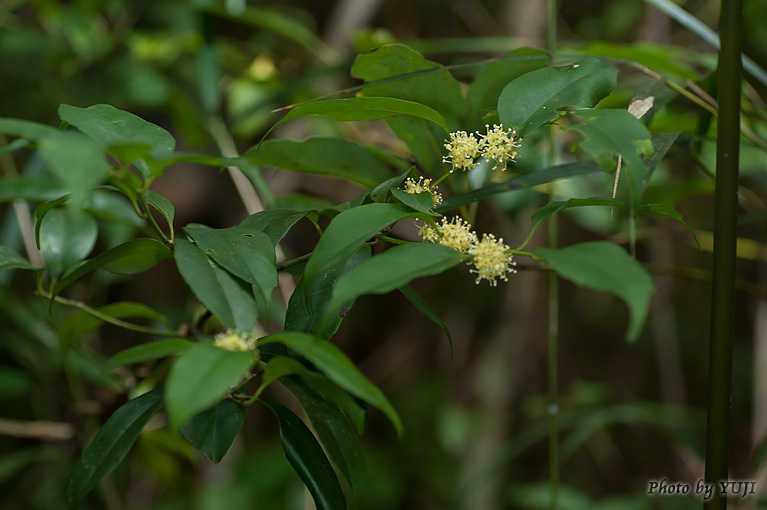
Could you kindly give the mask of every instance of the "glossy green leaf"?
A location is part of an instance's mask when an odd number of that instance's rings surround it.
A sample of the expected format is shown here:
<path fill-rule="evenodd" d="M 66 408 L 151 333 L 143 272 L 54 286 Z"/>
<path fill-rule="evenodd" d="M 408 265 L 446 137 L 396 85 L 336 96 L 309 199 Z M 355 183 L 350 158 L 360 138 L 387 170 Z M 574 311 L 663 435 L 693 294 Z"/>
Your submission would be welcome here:
<path fill-rule="evenodd" d="M 40 155 L 52 172 L 72 195 L 71 200 L 75 206 L 79 206 L 85 198 L 89 190 L 107 178 L 109 170 L 102 148 L 94 141 L 78 133 L 70 132 L 62 132 L 54 136 L 43 138 L 38 145 Z"/>
<path fill-rule="evenodd" d="M 568 106 L 593 107 L 616 87 L 617 68 L 598 59 L 590 57 L 569 65 L 560 67 L 549 67 L 524 74 L 504 87 L 498 100 L 498 111 L 501 123 L 506 127 L 516 128 L 520 137 L 557 117 L 559 109 Z"/>
<path fill-rule="evenodd" d="M 622 172 L 629 184 L 631 200 L 633 204 L 638 205 L 643 191 L 643 182 L 649 170 L 641 158 L 637 143 L 643 143 L 649 145 L 650 135 L 645 126 L 628 111 L 620 109 L 597 109 L 585 111 L 575 112 L 572 114 L 585 123 L 562 127 L 566 130 L 578 130 L 587 137 L 578 144 L 592 156 L 599 157 L 603 155 L 612 156 L 621 156 L 623 160 Z"/>
<path fill-rule="evenodd" d="M 317 510 L 342 510 L 347 508 L 345 498 L 339 482 L 322 448 L 313 435 L 300 418 L 287 408 L 274 402 L 263 402 L 277 415 L 280 425 L 280 435 L 286 457 L 307 487 L 314 500 Z"/>
<path fill-rule="evenodd" d="M 163 358 L 183 352 L 194 344 L 188 340 L 181 338 L 167 338 L 134 346 L 124 350 L 111 357 L 107 362 L 105 366 L 105 371 L 109 372 L 118 367 L 150 361 Z"/>
<path fill-rule="evenodd" d="M 261 384 L 253 396 L 259 397 L 264 390 L 272 383 L 277 380 L 288 375 L 301 374 L 307 371 L 305 366 L 294 359 L 289 357 L 281 356 L 274 356 L 268 363 L 262 375 Z"/>
<path fill-rule="evenodd" d="M 617 245 L 609 242 L 591 242 L 577 244 L 561 249 L 539 248 L 535 250 L 535 254 L 540 257 L 562 277 L 578 285 L 593 289 L 607 291 L 622 299 L 629 306 L 630 318 L 626 339 L 630 342 L 636 341 L 640 334 L 649 309 L 649 302 L 654 289 L 653 280 L 643 266 Z"/>
<path fill-rule="evenodd" d="M 254 394 L 257 398 L 269 384 L 283 377 L 291 375 L 298 375 L 303 379 L 307 386 L 312 388 L 316 392 L 335 404 L 344 412 L 356 431 L 360 435 L 364 432 L 366 416 L 366 411 L 360 407 L 359 403 L 347 392 L 318 372 L 308 370 L 305 366 L 292 358 L 284 356 L 275 356 L 269 362 L 262 376 L 262 383 Z"/>
<path fill-rule="evenodd" d="M 270 292 L 277 284 L 277 272 L 275 266 L 275 251 L 271 239 L 262 231 L 239 227 L 220 229 L 186 227 L 184 231 L 193 239 L 198 248 L 222 267 L 244 281 L 258 286 L 265 292 Z"/>
<path fill-rule="evenodd" d="M 39 240 L 39 248 L 43 259 L 52 278 L 57 278 L 65 269 L 88 255 L 95 244 L 98 234 L 98 225 L 91 215 L 79 209 L 66 207 L 68 208 L 52 208 L 43 218 L 40 223 Z"/>
<path fill-rule="evenodd" d="M 242 428 L 245 418 L 246 408 L 241 405 L 229 400 L 221 400 L 210 408 L 192 417 L 186 424 L 181 427 L 181 431 L 185 438 L 196 448 L 201 451 L 216 465 L 220 462 L 229 449 Z"/>
<path fill-rule="evenodd" d="M 244 282 L 236 278 L 207 257 L 201 250 L 191 243 L 183 239 L 176 239 L 174 255 L 179 271 L 199 301 L 214 314 L 218 317 L 224 326 L 245 332 L 251 331 L 256 322 L 257 312 L 254 297 L 251 289 L 246 286 Z"/>
<path fill-rule="evenodd" d="M 333 290 L 338 279 L 346 272 L 352 268 L 370 259 L 371 255 L 370 246 L 362 245 L 349 255 L 319 271 L 313 279 L 309 281 L 305 276 L 300 282 L 293 293 L 289 301 L 285 322 L 285 330 L 301 331 L 314 334 L 323 338 L 330 338 L 337 330 L 346 313 L 346 308 L 329 309 L 329 305 Z"/>
<path fill-rule="evenodd" d="M 357 56 L 350 72 L 352 77 L 361 79 L 371 85 L 362 89 L 360 93 L 368 97 L 375 96 L 397 98 L 422 104 L 432 108 L 444 116 L 450 124 L 462 117 L 465 110 L 465 102 L 458 82 L 449 71 L 437 63 L 427 60 L 418 52 L 404 45 L 392 44 L 379 47 L 368 53 Z"/>
<path fill-rule="evenodd" d="M 114 469 L 122 460 L 138 438 L 146 423 L 161 409 L 163 401 L 162 389 L 158 388 L 134 399 L 121 406 L 107 421 L 84 451 L 71 473 L 66 490 L 66 497 L 70 508 L 77 508 L 81 500 L 98 485 L 100 481 Z"/>
<path fill-rule="evenodd" d="M 423 192 L 416 194 L 410 194 L 400 189 L 392 188 L 390 191 L 392 195 L 404 204 L 415 210 L 430 216 L 441 216 L 433 211 L 434 205 L 432 193 L 428 192 Z"/>
<path fill-rule="evenodd" d="M 161 214 L 166 221 L 171 232 L 173 232 L 173 224 L 175 216 L 175 209 L 172 203 L 165 197 L 155 192 L 150 190 L 147 195 L 147 203 Z"/>
<path fill-rule="evenodd" d="M 239 227 L 246 229 L 262 231 L 269 236 L 275 247 L 293 226 L 297 222 L 302 218 L 309 214 L 309 211 L 303 211 L 299 212 L 291 209 L 268 209 L 249 216 L 239 224 Z"/>
<path fill-rule="evenodd" d="M 182 352 L 171 368 L 166 387 L 166 403 L 171 429 L 183 425 L 193 416 L 206 409 L 224 397 L 247 373 L 254 360 L 254 352 L 242 352 L 228 351 L 207 343 L 202 343 L 191 346 Z"/>
<path fill-rule="evenodd" d="M 0 271 L 3 271 L 15 269 L 36 270 L 43 269 L 33 265 L 26 259 L 14 250 L 8 247 L 0 245 Z"/>
<path fill-rule="evenodd" d="M 344 353 L 328 341 L 308 334 L 288 331 L 267 336 L 259 340 L 259 344 L 278 343 L 285 345 L 307 359 L 319 369 L 331 380 L 357 397 L 380 409 L 390 420 L 401 437 L 402 431 L 402 423 L 396 412 L 380 389 L 370 382 Z"/>
<path fill-rule="evenodd" d="M 63 104 L 59 107 L 59 114 L 62 120 L 75 127 L 92 139 L 102 144 L 112 147 L 112 152 L 126 165 L 149 153 L 156 156 L 162 156 L 172 153 L 175 146 L 175 140 L 169 132 L 152 123 L 146 121 L 135 115 L 106 104 L 99 104 L 86 108 L 79 108 Z M 121 151 L 120 146 L 126 147 Z"/>
<path fill-rule="evenodd" d="M 540 69 L 546 66 L 551 57 L 544 51 L 539 49 L 523 47 L 513 50 L 505 55 L 504 61 L 491 63 L 484 65 L 471 84 L 467 97 L 470 115 L 478 115 L 489 110 L 496 110 L 499 96 L 506 85 L 523 74 Z"/>
<path fill-rule="evenodd" d="M 294 172 L 325 175 L 342 178 L 371 188 L 391 176 L 390 170 L 367 150 L 358 144 L 338 138 L 312 137 L 302 141 L 283 139 L 268 140 L 244 154 L 243 158 L 256 165 L 263 166 L 271 166 Z"/>
<path fill-rule="evenodd" d="M 0 203 L 10 202 L 17 199 L 21 199 L 33 202 L 42 202 L 57 199 L 68 192 L 61 184 L 52 180 L 48 177 L 41 178 L 25 177 L 4 177 L 0 181 Z"/>
<path fill-rule="evenodd" d="M 364 243 L 386 227 L 400 220 L 411 217 L 421 217 L 421 213 L 415 213 L 407 207 L 401 205 L 373 203 L 350 209 L 343 212 L 334 218 L 323 234 L 306 266 L 304 278 L 310 282 L 319 271 L 338 262 L 355 251 Z"/>
<path fill-rule="evenodd" d="M 367 86 L 358 93 L 364 96 L 382 96 L 414 101 L 432 108 L 441 114 L 452 129 L 463 129 L 460 119 L 464 117 L 466 103 L 459 84 L 450 72 L 439 64 L 428 60 L 415 50 L 400 44 L 393 44 L 379 47 L 369 53 L 357 56 L 351 70 L 351 76 L 364 80 Z M 442 142 L 446 137 L 444 131 L 432 124 L 421 119 L 408 116 L 389 118 L 385 121 L 401 141 L 406 144 L 417 161 L 428 171 L 436 170 L 441 166 L 442 154 Z"/>
<path fill-rule="evenodd" d="M 560 165 L 521 175 L 500 183 L 493 184 L 462 194 L 445 199 L 441 205 L 436 208 L 437 212 L 442 213 L 453 210 L 468 204 L 480 201 L 495 194 L 527 188 L 553 181 L 599 172 L 600 168 L 598 164 L 592 161 L 584 161 Z"/>
<path fill-rule="evenodd" d="M 388 97 L 355 97 L 346 99 L 335 99 L 302 103 L 289 110 L 287 114 L 269 130 L 286 121 L 306 115 L 312 115 L 342 121 L 360 121 L 384 118 L 397 115 L 408 115 L 421 118 L 432 122 L 443 128 L 446 133 L 450 131 L 443 117 L 432 108 L 416 102 Z"/>
<path fill-rule="evenodd" d="M 366 467 L 364 453 L 358 437 L 355 433 L 348 420 L 337 406 L 300 378 L 294 376 L 281 379 L 281 384 L 297 399 L 310 421 L 314 430 L 333 464 L 341 476 L 348 482 L 356 501 L 358 501 L 366 481 Z"/>
<path fill-rule="evenodd" d="M 348 271 L 336 283 L 329 307 L 330 311 L 365 294 L 384 294 L 404 286 L 414 279 L 441 273 L 463 261 L 468 257 L 453 249 L 435 243 L 410 243 L 393 247 Z"/>
<path fill-rule="evenodd" d="M 193 239 L 199 248 L 219 265 L 240 279 L 253 285 L 254 295 L 258 308 L 265 315 L 267 322 L 271 308 L 271 298 L 272 290 L 278 286 L 278 279 L 274 246 L 268 235 L 261 231 L 238 227 L 224 229 L 196 228 L 188 227 L 183 230 Z"/>
<path fill-rule="evenodd" d="M 63 322 L 59 328 L 59 344 L 62 351 L 66 350 L 77 341 L 82 338 L 84 334 L 103 325 L 104 321 L 84 311 L 73 315 Z M 96 309 L 99 313 L 116 319 L 137 318 L 150 319 L 164 324 L 166 319 L 152 308 L 139 303 L 122 301 L 109 304 Z"/>
<path fill-rule="evenodd" d="M 0 133 L 23 138 L 35 141 L 45 137 L 54 136 L 60 132 L 56 129 L 46 125 L 26 120 L 9 118 L 0 118 Z"/>
<path fill-rule="evenodd" d="M 441 318 L 417 292 L 408 285 L 405 285 L 399 288 L 400 292 L 406 297 L 411 304 L 426 317 L 443 330 L 447 336 L 449 341 L 452 354 L 453 342 L 451 333 L 446 323 Z"/>
<path fill-rule="evenodd" d="M 64 275 L 62 279 L 55 284 L 53 290 L 54 296 L 76 280 L 97 269 L 101 269 L 118 274 L 133 274 L 145 271 L 151 268 L 168 256 L 170 252 L 164 244 L 156 240 L 148 238 L 141 238 L 129 241 L 106 251 L 89 260 L 72 271 Z"/>
<path fill-rule="evenodd" d="M 411 168 L 399 175 L 386 180 L 374 188 L 369 195 L 372 201 L 380 203 L 390 201 L 392 189 L 400 187 L 407 177 L 409 175 L 413 172 L 415 167 L 411 167 Z"/>

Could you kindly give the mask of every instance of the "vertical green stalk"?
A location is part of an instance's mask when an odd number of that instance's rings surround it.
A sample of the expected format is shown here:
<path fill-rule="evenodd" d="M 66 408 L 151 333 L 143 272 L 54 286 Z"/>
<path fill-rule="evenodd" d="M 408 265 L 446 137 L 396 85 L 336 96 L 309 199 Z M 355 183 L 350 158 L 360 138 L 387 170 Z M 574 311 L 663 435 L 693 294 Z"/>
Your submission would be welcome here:
<path fill-rule="evenodd" d="M 550 510 L 556 510 L 558 505 L 559 469 L 558 381 L 559 295 L 558 275 L 553 271 L 549 271 L 547 276 L 548 282 L 548 319 L 547 330 L 548 364 L 548 389 L 549 403 L 548 407 L 549 423 L 549 465 L 550 487 Z M 553 56 L 556 52 L 557 34 L 557 0 L 548 0 L 548 15 L 546 33 L 547 49 Z M 556 215 L 549 220 L 548 227 L 548 248 L 556 248 L 558 244 L 558 223 Z M 554 163 L 556 146 L 553 125 L 549 131 L 549 165 Z M 555 200 L 554 186 L 552 182 L 549 189 L 549 201 Z"/>
<path fill-rule="evenodd" d="M 717 136 L 714 249 L 709 370 L 705 482 L 714 486 L 713 497 L 703 505 L 706 510 L 726 509 L 727 499 L 718 490 L 720 481 L 728 480 L 729 442 L 729 423 L 732 368 L 732 340 L 734 327 L 734 310 L 736 247 L 737 194 L 740 130 L 739 125 L 741 87 L 741 44 L 740 35 L 743 9 L 742 0 L 721 0 L 720 31 L 721 45 L 718 68 L 719 95 L 718 104 L 719 110 Z"/>

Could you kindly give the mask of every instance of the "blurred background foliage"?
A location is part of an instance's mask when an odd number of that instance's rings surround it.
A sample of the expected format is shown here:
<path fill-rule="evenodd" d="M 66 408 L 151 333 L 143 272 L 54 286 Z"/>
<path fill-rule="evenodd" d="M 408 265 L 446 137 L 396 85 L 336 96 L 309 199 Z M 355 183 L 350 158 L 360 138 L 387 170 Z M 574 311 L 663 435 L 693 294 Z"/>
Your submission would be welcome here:
<path fill-rule="evenodd" d="M 402 41 L 442 64 L 458 64 L 499 56 L 521 46 L 544 47 L 545 3 L 522 0 L 292 0 L 288 1 L 204 0 L 0 0 L 0 115 L 56 124 L 58 105 L 111 104 L 165 127 L 177 138 L 177 149 L 219 153 L 250 148 L 280 116 L 271 110 L 360 84 L 348 76 L 354 55 L 388 42 Z M 523 265 L 509 283 L 496 288 L 478 287 L 464 270 L 414 284 L 452 329 L 454 353 L 443 333 L 418 315 L 399 294 L 361 298 L 334 339 L 390 397 L 404 420 L 406 435 L 401 442 L 376 412 L 363 439 L 370 474 L 361 509 L 458 509 L 547 508 L 546 276 Z M 646 200 L 676 207 L 698 233 L 705 250 L 698 252 L 690 236 L 671 222 L 656 220 L 639 225 L 639 256 L 656 275 L 652 310 L 641 340 L 630 346 L 623 341 L 628 312 L 614 297 L 562 283 L 560 345 L 562 509 L 629 509 L 698 507 L 696 498 L 647 498 L 647 480 L 664 478 L 693 484 L 701 478 L 708 340 L 710 243 L 714 141 L 710 119 L 699 106 L 656 84 L 656 108 L 648 124 L 653 132 L 684 131 L 654 177 Z M 0 282 L 0 507 L 11 509 L 64 509 L 64 485 L 83 445 L 147 372 L 127 370 L 104 374 L 104 358 L 146 338 L 107 326 L 91 332 L 64 357 L 59 350 L 59 336 L 74 312 L 53 307 L 34 295 L 29 276 L 3 271 Z M 216 467 L 181 438 L 172 436 L 158 423 L 151 423 L 127 459 L 81 507 L 120 509 L 309 509 L 311 501 L 281 452 L 276 424 L 264 408 L 252 408 L 243 432 L 224 461 Z M 732 478 L 764 481 L 759 447 L 767 429 L 767 384 L 762 373 L 767 342 L 765 319 L 765 152 L 745 142 L 742 155 L 742 211 L 732 433 Z M 714 47 L 642 0 L 561 2 L 558 19 L 558 51 L 634 60 L 681 83 L 692 84 L 716 97 Z M 155 189 L 175 204 L 177 228 L 192 221 L 223 228 L 238 223 L 247 213 L 226 173 L 182 163 L 157 180 Z M 123 300 L 143 302 L 181 323 L 196 309 L 185 286 L 166 263 L 131 281 L 101 273 L 72 292 L 93 306 Z M 277 206 L 303 208 L 349 200 L 361 190 L 339 180 L 267 170 L 264 174 Z M 545 188 L 503 194 L 478 210 L 477 230 L 499 232 L 512 247 L 528 236 L 531 214 L 546 201 Z M 336 135 L 408 155 L 380 121 L 343 124 L 308 117 L 279 127 L 274 136 L 300 138 L 313 134 Z M 560 223 L 561 245 L 603 237 L 626 243 L 626 218 L 617 213 L 613 222 L 601 207 L 563 213 Z M 129 204 L 105 200 L 87 205 L 101 220 L 99 246 L 110 247 L 131 238 L 136 227 Z M 761 68 L 767 67 L 767 2 L 746 1 L 744 50 Z M 612 174 L 558 183 L 555 194 L 566 198 L 611 195 Z M 744 107 L 756 136 L 766 139 L 765 84 L 749 77 Z M 640 87 L 654 86 L 637 68 L 622 64 L 618 88 L 606 102 L 624 108 Z M 282 245 L 289 257 L 306 253 L 317 239 L 309 223 L 293 229 Z M 22 249 L 17 223 L 7 197 L 2 197 L 0 244 Z M 714 0 L 687 0 L 682 7 L 715 30 L 720 5 Z M 34 153 L 21 151 L 2 161 L 27 176 L 47 172 Z M 534 168 L 545 155 L 533 135 L 521 150 L 521 168 Z M 456 68 L 457 78 L 468 83 L 483 66 Z M 558 132 L 563 146 L 573 143 L 572 133 Z"/>

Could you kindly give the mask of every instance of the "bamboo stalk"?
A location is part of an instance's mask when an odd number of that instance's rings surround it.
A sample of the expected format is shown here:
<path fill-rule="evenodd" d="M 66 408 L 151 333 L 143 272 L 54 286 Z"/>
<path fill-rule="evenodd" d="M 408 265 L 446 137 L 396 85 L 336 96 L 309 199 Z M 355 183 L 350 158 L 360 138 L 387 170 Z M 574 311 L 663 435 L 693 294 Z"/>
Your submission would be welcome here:
<path fill-rule="evenodd" d="M 713 279 L 711 309 L 711 337 L 710 341 L 705 482 L 714 486 L 713 497 L 703 505 L 706 510 L 727 509 L 727 499 L 719 491 L 719 482 L 728 480 L 730 403 L 732 371 L 732 341 L 734 326 L 734 301 L 735 291 L 737 198 L 740 131 L 739 126 L 741 87 L 741 35 L 743 9 L 742 0 L 722 0 L 720 15 L 720 31 L 721 45 L 718 70 L 719 90 L 719 110 L 717 138 Z"/>

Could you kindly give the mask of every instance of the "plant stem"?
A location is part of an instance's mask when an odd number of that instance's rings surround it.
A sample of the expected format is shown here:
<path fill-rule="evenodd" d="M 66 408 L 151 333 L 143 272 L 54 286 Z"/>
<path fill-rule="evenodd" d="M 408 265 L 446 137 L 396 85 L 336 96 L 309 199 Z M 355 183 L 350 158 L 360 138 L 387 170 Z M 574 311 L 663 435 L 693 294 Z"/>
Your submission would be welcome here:
<path fill-rule="evenodd" d="M 91 307 L 80 301 L 72 300 L 57 296 L 52 299 L 58 303 L 77 308 L 102 321 L 122 328 L 140 333 L 155 336 L 172 337 L 179 336 L 176 331 L 156 329 L 138 325 L 109 316 Z M 44 291 L 40 285 L 37 293 L 46 299 L 51 299 L 51 294 Z"/>
<path fill-rule="evenodd" d="M 281 271 L 287 268 L 300 263 L 307 260 L 311 257 L 312 253 L 307 253 L 307 254 L 285 261 L 277 265 L 276 268 L 277 271 Z"/>
<path fill-rule="evenodd" d="M 717 163 L 714 218 L 713 278 L 712 290 L 706 449 L 705 482 L 719 488 L 719 482 L 728 480 L 730 407 L 732 376 L 732 339 L 734 328 L 734 303 L 735 287 L 738 172 L 740 135 L 739 120 L 741 89 L 741 61 L 740 54 L 743 5 L 741 0 L 722 0 L 720 15 L 721 48 L 719 55 L 718 79 L 719 83 L 719 112 L 717 134 Z M 712 498 L 703 505 L 706 510 L 724 510 L 727 506 L 727 499 L 718 490 L 714 490 Z"/>

